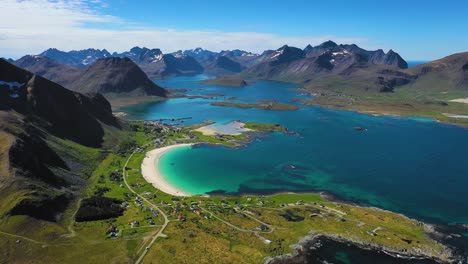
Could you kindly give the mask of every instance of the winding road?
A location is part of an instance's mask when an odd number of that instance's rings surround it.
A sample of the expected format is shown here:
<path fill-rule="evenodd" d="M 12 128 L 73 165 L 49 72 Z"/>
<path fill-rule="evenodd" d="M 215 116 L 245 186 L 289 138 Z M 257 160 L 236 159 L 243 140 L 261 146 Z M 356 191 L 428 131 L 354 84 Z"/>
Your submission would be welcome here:
<path fill-rule="evenodd" d="M 167 226 L 169 222 L 169 220 L 167 216 L 164 212 L 163 210 L 146 198 L 136 192 L 128 183 L 126 176 L 126 169 L 129 162 L 133 156 L 138 150 L 137 148 L 131 155 L 130 155 L 122 169 L 123 179 L 125 184 L 128 189 L 138 197 L 149 204 L 154 208 L 157 209 L 164 218 L 164 223 L 158 233 L 153 237 L 151 241 L 142 253 L 135 263 L 138 264 L 142 262 L 143 258 L 144 258 L 151 247 L 157 239 L 159 237 L 168 237 L 163 232 Z M 146 147 L 144 145 L 143 149 Z"/>

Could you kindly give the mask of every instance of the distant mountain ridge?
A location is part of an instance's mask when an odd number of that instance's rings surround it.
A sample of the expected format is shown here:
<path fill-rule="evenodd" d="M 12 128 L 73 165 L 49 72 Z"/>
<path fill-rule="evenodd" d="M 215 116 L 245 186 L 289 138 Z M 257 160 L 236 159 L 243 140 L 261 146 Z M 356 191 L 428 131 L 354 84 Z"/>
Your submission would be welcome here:
<path fill-rule="evenodd" d="M 316 46 L 309 45 L 302 49 L 286 45 L 276 50 L 268 50 L 258 54 L 238 49 L 216 52 L 198 48 L 165 54 L 159 49 L 142 48 L 137 46 L 132 48 L 128 51 L 120 53 L 115 52 L 111 54 L 106 50 L 87 49 L 87 50 L 65 52 L 54 49 L 49 49 L 39 55 L 53 59 L 59 63 L 84 67 L 100 59 L 110 57 L 129 58 L 134 62 L 151 78 L 163 78 L 184 75 L 193 75 L 203 73 L 215 75 L 226 75 L 243 73 L 255 78 L 293 80 L 300 82 L 307 81 L 323 74 L 336 74 L 344 71 L 353 65 L 365 63 L 379 65 L 386 65 L 404 69 L 408 67 L 407 62 L 392 50 L 386 53 L 382 50 L 370 51 L 361 48 L 354 44 L 337 44 L 330 40 Z"/>
<path fill-rule="evenodd" d="M 102 50 L 89 48 L 90 49 L 80 50 L 78 51 L 74 50 L 67 52 L 61 51 L 55 48 L 51 48 L 38 55 L 46 58 L 47 57 L 59 63 L 64 64 L 82 67 L 85 67 L 95 62 L 99 59 L 111 57 L 111 54 L 105 49 Z"/>
<path fill-rule="evenodd" d="M 84 69 L 79 67 L 66 64 L 62 64 L 54 60 L 44 56 L 34 55 L 27 55 L 11 63 L 19 67 L 27 70 L 33 73 L 41 76 L 59 84 L 67 88 L 71 89 L 71 84 L 83 74 Z"/>
<path fill-rule="evenodd" d="M 407 69 L 407 63 L 396 53 L 391 50 L 386 54 L 382 50 L 372 51 L 368 51 L 360 48 L 356 45 L 339 45 L 331 41 L 328 41 L 314 47 L 308 44 L 303 50 L 285 45 L 279 49 L 266 51 L 257 59 L 257 63 L 245 71 L 248 77 L 256 78 L 274 79 L 298 82 L 308 82 L 326 75 L 331 75 L 348 74 L 358 67 L 371 67 L 371 65 L 381 65 L 391 67 L 398 69 Z"/>
<path fill-rule="evenodd" d="M 128 57 L 140 67 L 151 78 L 160 78 L 178 75 L 191 75 L 203 73 L 203 67 L 192 57 L 181 54 L 163 54 L 160 49 L 153 49 L 134 47 L 130 51 L 121 53 L 113 53 L 113 57 Z"/>

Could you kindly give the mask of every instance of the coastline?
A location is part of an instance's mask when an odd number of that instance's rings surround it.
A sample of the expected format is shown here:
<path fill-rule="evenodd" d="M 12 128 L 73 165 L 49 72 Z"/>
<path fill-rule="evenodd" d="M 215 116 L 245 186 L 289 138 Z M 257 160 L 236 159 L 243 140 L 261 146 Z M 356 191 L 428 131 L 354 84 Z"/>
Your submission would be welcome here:
<path fill-rule="evenodd" d="M 265 264 L 299 263 L 304 263 L 306 260 L 308 252 L 314 252 L 316 242 L 320 242 L 323 239 L 329 239 L 329 240 L 344 244 L 351 244 L 363 250 L 367 250 L 373 252 L 380 252 L 396 259 L 415 260 L 431 260 L 438 263 L 451 263 L 457 261 L 457 257 L 453 255 L 451 250 L 447 249 L 446 250 L 443 255 L 436 256 L 416 250 L 407 251 L 403 252 L 396 249 L 387 247 L 374 243 L 364 243 L 361 241 L 344 238 L 338 235 L 328 234 L 320 234 L 312 231 L 310 234 L 299 239 L 298 243 L 291 245 L 293 252 L 272 257 L 266 257 L 263 262 Z"/>
<path fill-rule="evenodd" d="M 169 184 L 162 174 L 161 174 L 157 168 L 160 158 L 167 152 L 176 148 L 187 146 L 192 146 L 196 144 L 191 143 L 189 144 L 177 144 L 155 149 L 147 152 L 145 157 L 141 165 L 141 172 L 143 177 L 147 182 L 151 184 L 157 189 L 168 194 L 175 196 L 193 196 L 193 195 L 182 191 Z"/>

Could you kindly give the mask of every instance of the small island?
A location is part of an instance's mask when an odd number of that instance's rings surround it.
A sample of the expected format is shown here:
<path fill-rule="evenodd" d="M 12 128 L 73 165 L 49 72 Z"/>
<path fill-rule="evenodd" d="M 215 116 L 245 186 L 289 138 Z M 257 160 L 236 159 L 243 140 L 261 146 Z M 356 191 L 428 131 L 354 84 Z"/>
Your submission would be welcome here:
<path fill-rule="evenodd" d="M 286 111 L 292 111 L 297 110 L 300 108 L 296 105 L 280 103 L 276 101 L 265 100 L 261 100 L 255 103 L 249 103 L 227 102 L 226 101 L 220 102 L 214 102 L 210 105 L 217 106 L 237 107 L 240 108 L 254 108 L 267 110 Z"/>
<path fill-rule="evenodd" d="M 249 83 L 240 76 L 233 76 L 229 75 L 231 76 L 223 76 L 212 79 L 210 79 L 202 81 L 203 84 L 213 85 L 217 85 L 235 87 L 243 87 L 248 85 Z"/>

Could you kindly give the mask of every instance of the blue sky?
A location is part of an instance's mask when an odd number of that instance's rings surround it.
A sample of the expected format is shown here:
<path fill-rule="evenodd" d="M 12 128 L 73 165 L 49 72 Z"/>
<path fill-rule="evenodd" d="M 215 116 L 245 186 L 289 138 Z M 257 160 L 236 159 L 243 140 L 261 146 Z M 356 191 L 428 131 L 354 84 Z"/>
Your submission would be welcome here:
<path fill-rule="evenodd" d="M 457 52 L 468 51 L 468 1 L 393 0 L 385 2 L 377 1 L 320 1 L 290 0 L 286 1 L 264 0 L 217 0 L 177 0 L 165 1 L 161 0 L 145 1 L 113 0 L 28 0 L 19 2 L 15 0 L 0 0 L 8 15 L 0 17 L 0 49 L 4 52 L 0 56 L 18 57 L 24 54 L 37 53 L 48 47 L 55 47 L 66 50 L 88 48 L 88 47 L 105 48 L 111 51 L 123 51 L 135 46 L 159 47 L 168 52 L 201 46 L 208 49 L 217 50 L 239 48 L 257 52 L 267 49 L 275 49 L 284 44 L 302 47 L 309 43 L 316 45 L 328 39 L 341 43 L 355 43 L 367 49 L 392 49 L 398 52 L 407 60 L 432 60 Z M 18 23 L 18 16 L 23 17 Z"/>

